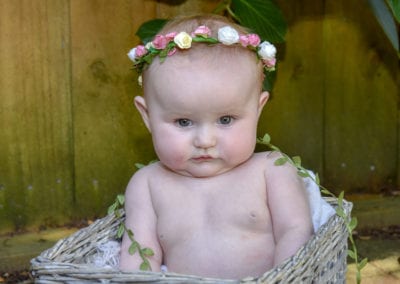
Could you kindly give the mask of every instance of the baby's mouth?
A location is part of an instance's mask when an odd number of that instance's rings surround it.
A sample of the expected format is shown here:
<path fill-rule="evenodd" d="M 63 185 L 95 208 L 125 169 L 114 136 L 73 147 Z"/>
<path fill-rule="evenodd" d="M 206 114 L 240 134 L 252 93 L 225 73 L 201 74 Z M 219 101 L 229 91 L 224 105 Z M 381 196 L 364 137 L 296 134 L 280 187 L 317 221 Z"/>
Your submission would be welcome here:
<path fill-rule="evenodd" d="M 200 155 L 202 156 L 197 156 L 191 159 L 197 162 L 205 162 L 213 160 L 213 157 L 209 155 Z"/>

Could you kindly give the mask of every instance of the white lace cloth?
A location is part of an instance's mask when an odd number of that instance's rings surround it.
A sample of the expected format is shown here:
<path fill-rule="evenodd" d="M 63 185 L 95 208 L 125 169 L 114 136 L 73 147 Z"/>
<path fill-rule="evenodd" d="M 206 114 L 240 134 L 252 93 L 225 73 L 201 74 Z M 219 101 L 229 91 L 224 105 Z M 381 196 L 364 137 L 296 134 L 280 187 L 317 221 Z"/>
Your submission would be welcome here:
<path fill-rule="evenodd" d="M 308 196 L 314 231 L 315 232 L 324 224 L 329 220 L 329 218 L 335 214 L 334 208 L 327 202 L 322 198 L 319 186 L 312 180 L 315 179 L 315 175 L 312 171 L 308 171 L 313 178 L 314 179 L 308 178 L 303 178 L 307 192 Z"/>
<path fill-rule="evenodd" d="M 110 240 L 106 242 L 97 246 L 96 249 L 96 253 L 91 257 L 87 259 L 87 262 L 94 265 L 95 266 L 105 268 L 118 268 L 119 266 L 120 242 L 114 240 Z"/>

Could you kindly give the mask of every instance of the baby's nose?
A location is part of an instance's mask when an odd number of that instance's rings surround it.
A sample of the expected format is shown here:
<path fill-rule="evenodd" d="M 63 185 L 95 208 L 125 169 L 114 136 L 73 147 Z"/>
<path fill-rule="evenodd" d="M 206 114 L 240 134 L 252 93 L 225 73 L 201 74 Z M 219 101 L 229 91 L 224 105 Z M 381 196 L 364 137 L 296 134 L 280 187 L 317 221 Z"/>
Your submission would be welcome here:
<path fill-rule="evenodd" d="M 200 148 L 204 148 L 204 149 L 213 147 L 215 146 L 217 141 L 215 133 L 213 127 L 206 126 L 202 126 L 196 131 L 196 135 L 194 139 L 194 146 Z"/>

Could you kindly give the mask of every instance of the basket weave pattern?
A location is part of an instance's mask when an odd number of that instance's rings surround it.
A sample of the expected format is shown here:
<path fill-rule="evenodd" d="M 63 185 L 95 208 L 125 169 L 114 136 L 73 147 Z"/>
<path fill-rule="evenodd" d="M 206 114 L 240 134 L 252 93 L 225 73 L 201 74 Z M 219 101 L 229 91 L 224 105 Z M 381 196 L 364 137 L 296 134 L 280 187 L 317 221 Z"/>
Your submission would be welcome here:
<path fill-rule="evenodd" d="M 101 219 L 98 219 L 88 227 L 81 229 L 70 236 L 59 241 L 51 248 L 45 251 L 31 261 L 31 269 L 37 283 L 150 283 L 287 283 L 345 283 L 347 263 L 347 242 L 348 234 L 344 220 L 336 215 L 331 217 L 296 254 L 277 267 L 266 272 L 258 278 L 247 278 L 239 280 L 221 280 L 188 275 L 169 273 L 144 272 L 127 273 L 109 268 L 99 268 L 86 262 L 96 253 L 96 246 L 110 240 L 114 240 L 120 223 L 124 221 L 124 216 L 109 215 Z M 350 219 L 352 203 L 343 200 L 343 208 L 346 215 Z M 337 208 L 337 200 L 333 198 L 323 198 L 333 206 Z"/>

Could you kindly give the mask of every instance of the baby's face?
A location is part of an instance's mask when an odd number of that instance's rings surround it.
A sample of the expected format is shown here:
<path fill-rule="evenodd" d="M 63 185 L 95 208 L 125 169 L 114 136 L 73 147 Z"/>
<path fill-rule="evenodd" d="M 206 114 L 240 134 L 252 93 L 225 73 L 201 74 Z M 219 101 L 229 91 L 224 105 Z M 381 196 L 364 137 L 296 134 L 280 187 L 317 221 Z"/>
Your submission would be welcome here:
<path fill-rule="evenodd" d="M 206 63 L 201 60 L 190 61 L 180 60 L 173 56 L 149 72 L 149 79 L 146 86 L 145 100 L 148 110 L 147 125 L 152 134 L 154 147 L 159 159 L 166 167 L 175 172 L 183 175 L 195 177 L 211 177 L 228 171 L 249 159 L 254 151 L 258 118 L 263 106 L 268 98 L 268 93 L 261 93 L 258 77 L 260 72 L 256 63 L 245 58 L 234 60 L 221 65 Z"/>

